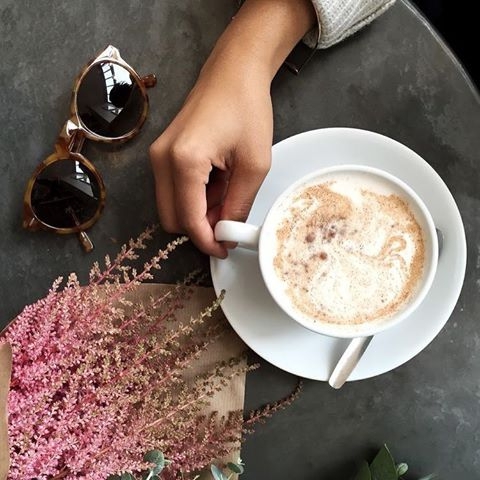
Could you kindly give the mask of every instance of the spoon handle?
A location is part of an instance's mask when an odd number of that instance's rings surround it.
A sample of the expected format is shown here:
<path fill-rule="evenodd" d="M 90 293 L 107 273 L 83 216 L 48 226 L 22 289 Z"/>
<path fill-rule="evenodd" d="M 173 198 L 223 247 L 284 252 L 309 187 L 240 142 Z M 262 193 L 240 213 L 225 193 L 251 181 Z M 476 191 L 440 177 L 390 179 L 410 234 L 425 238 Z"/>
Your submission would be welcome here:
<path fill-rule="evenodd" d="M 361 358 L 366 349 L 374 336 L 369 336 L 367 337 L 359 337 L 352 339 L 336 365 L 329 379 L 329 383 L 333 388 L 338 389 L 342 387 Z"/>
<path fill-rule="evenodd" d="M 338 389 L 342 387 L 360 360 L 363 354 L 372 340 L 373 336 L 369 336 L 367 337 L 359 337 L 352 339 L 334 369 L 329 379 L 329 383 L 333 388 Z M 444 243 L 444 237 L 443 233 L 440 229 L 436 228 L 438 243 L 438 252 L 439 258 L 443 249 Z"/>

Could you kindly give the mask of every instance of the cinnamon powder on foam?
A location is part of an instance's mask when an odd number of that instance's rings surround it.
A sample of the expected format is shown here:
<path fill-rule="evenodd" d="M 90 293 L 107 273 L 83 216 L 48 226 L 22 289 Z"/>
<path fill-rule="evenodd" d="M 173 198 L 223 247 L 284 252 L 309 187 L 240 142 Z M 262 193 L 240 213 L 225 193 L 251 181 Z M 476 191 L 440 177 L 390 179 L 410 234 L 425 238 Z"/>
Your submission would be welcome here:
<path fill-rule="evenodd" d="M 340 324 L 357 324 L 371 322 L 390 317 L 402 308 L 416 289 L 422 275 L 425 255 L 422 231 L 406 202 L 396 194 L 385 195 L 359 187 L 354 195 L 346 194 L 335 190 L 336 181 L 329 181 L 324 183 L 308 186 L 292 197 L 277 230 L 277 251 L 274 261 L 274 270 L 285 286 L 285 291 L 295 309 L 315 321 Z"/>

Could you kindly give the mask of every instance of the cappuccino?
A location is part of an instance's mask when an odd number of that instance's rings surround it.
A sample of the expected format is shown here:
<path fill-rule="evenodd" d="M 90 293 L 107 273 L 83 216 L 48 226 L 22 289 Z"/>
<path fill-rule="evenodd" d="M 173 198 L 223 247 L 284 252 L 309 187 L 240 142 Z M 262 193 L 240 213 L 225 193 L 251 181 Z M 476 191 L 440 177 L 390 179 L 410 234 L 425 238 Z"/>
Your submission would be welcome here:
<path fill-rule="evenodd" d="M 355 325 L 380 322 L 393 316 L 406 306 L 421 284 L 425 261 L 425 249 L 423 233 L 414 213 L 396 185 L 383 178 L 364 172 L 331 172 L 302 185 L 283 199 L 275 210 L 276 242 L 273 264 L 275 273 L 292 308 L 314 323 L 325 323 L 341 325 Z"/>

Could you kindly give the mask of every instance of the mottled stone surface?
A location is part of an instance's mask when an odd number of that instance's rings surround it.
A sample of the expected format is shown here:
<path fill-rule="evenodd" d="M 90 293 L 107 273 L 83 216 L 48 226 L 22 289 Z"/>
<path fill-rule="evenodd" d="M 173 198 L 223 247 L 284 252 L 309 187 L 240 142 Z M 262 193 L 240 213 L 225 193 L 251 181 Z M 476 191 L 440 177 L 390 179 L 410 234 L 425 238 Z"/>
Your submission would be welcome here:
<path fill-rule="evenodd" d="M 0 324 L 4 324 L 27 304 L 44 295 L 55 277 L 76 270 L 84 278 L 93 260 L 115 253 L 118 246 L 156 221 L 153 184 L 147 154 L 148 146 L 175 115 L 214 42 L 235 11 L 235 2 L 217 0 L 150 2 L 136 0 L 91 2 L 85 0 L 46 2 L 0 0 L 0 149 L 1 187 L 0 286 L 2 306 Z M 345 479 L 355 471 L 355 463 L 387 441 L 396 457 L 410 463 L 413 477 L 435 471 L 443 478 L 467 480 L 480 479 L 480 336 L 478 322 L 480 315 L 480 176 L 478 165 L 480 146 L 480 100 L 459 64 L 439 38 L 407 3 L 399 3 L 371 26 L 335 48 L 318 53 L 298 78 L 282 70 L 274 81 L 275 141 L 305 130 L 331 126 L 352 126 L 376 131 L 392 137 L 414 149 L 434 167 L 452 191 L 465 222 L 469 258 L 464 289 L 452 318 L 431 345 L 407 364 L 377 378 L 347 385 L 339 392 L 322 383 L 306 381 L 304 394 L 293 406 L 273 418 L 245 442 L 242 454 L 248 469 L 242 479 L 310 480 Z M 90 232 L 97 248 L 92 255 L 83 254 L 74 236 L 62 237 L 47 233 L 30 234 L 21 229 L 22 196 L 26 181 L 37 164 L 49 153 L 67 116 L 72 82 L 83 63 L 111 42 L 140 73 L 157 72 L 158 86 L 150 92 L 151 113 L 142 133 L 133 141 L 120 147 L 88 143 L 84 151 L 104 176 L 108 195 L 105 212 Z M 247 377 L 247 409 L 287 394 L 297 379 L 263 362 L 262 368 Z M 192 248 L 185 248 L 163 270 L 157 280 L 172 282 L 196 266 L 207 266 L 207 259 Z M 171 236 L 160 233 L 155 237 L 155 246 L 163 245 Z"/>

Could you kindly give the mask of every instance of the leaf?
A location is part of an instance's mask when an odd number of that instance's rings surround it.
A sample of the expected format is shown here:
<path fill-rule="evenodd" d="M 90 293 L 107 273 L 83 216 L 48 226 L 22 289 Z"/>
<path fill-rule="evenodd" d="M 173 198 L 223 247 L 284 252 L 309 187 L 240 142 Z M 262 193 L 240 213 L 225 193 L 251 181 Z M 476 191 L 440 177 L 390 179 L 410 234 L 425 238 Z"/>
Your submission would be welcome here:
<path fill-rule="evenodd" d="M 128 472 L 125 472 L 121 474 L 120 479 L 123 480 L 135 480 L 135 479 L 132 474 Z"/>
<path fill-rule="evenodd" d="M 372 477 L 372 480 L 397 480 L 398 478 L 394 460 L 391 454 L 386 445 L 384 445 L 380 450 L 370 465 L 370 469 Z"/>
<path fill-rule="evenodd" d="M 233 473 L 239 474 L 243 474 L 244 472 L 244 470 L 243 465 L 239 464 L 231 463 L 233 462 L 229 462 L 228 461 L 227 466 Z"/>
<path fill-rule="evenodd" d="M 164 455 L 161 451 L 157 450 L 151 450 L 147 452 L 146 452 L 143 458 L 144 461 L 150 463 L 154 464 L 163 469 L 165 465 L 165 460 Z"/>
<path fill-rule="evenodd" d="M 156 474 L 155 469 L 150 469 L 152 470 L 147 471 L 142 474 L 142 480 L 159 480 L 160 477 Z M 157 468 L 159 467 L 154 467 Z"/>
<path fill-rule="evenodd" d="M 400 477 L 406 473 L 407 473 L 408 469 L 408 465 L 405 463 L 401 463 L 396 466 L 397 477 Z"/>
<path fill-rule="evenodd" d="M 357 474 L 354 480 L 370 480 L 372 479 L 371 474 L 368 463 L 365 461 L 363 461 Z"/>
<path fill-rule="evenodd" d="M 164 466 L 165 465 L 156 465 L 152 470 L 153 475 L 156 476 L 163 470 Z"/>
<path fill-rule="evenodd" d="M 433 473 L 431 474 L 430 474 L 419 479 L 417 480 L 431 480 L 437 477 L 437 474 Z"/>
<path fill-rule="evenodd" d="M 211 465 L 210 470 L 211 468 L 211 472 L 214 478 L 214 480 L 227 480 L 223 473 L 222 472 L 217 466 L 213 465 Z"/>

